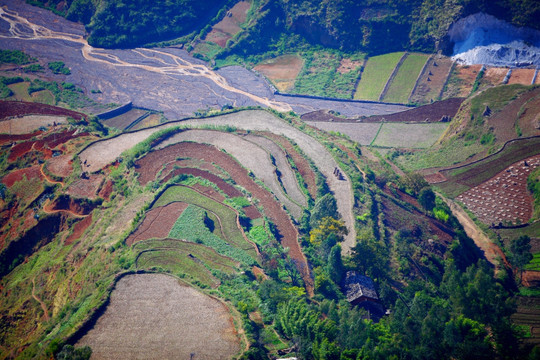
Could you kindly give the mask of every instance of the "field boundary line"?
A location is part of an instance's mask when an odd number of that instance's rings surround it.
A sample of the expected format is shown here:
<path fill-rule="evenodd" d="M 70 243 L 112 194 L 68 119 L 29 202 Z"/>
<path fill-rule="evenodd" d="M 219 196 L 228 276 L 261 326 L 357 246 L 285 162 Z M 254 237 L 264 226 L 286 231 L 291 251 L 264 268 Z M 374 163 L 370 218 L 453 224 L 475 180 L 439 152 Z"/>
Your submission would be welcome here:
<path fill-rule="evenodd" d="M 452 73 L 455 68 L 456 64 L 455 60 L 450 67 L 447 75 L 443 85 L 440 91 L 439 95 L 439 99 L 441 99 L 446 89 Z"/>
<path fill-rule="evenodd" d="M 415 92 L 418 86 L 423 75 L 424 75 L 427 68 L 431 61 L 433 61 L 433 55 L 431 55 L 427 60 L 421 70 L 415 82 L 415 84 L 408 98 L 408 102 L 410 103 Z"/>
<path fill-rule="evenodd" d="M 537 136 L 533 136 L 515 139 L 509 140 L 503 144 L 503 146 L 496 152 L 485 157 L 466 164 L 459 165 L 439 170 L 439 172 L 446 171 L 450 171 L 462 168 L 468 166 L 477 164 L 481 162 L 489 159 L 497 155 L 503 151 L 510 143 L 534 139 L 540 139 L 540 135 L 535 135 Z M 539 152 L 540 154 L 540 150 L 539 148 Z"/>
<path fill-rule="evenodd" d="M 384 87 L 379 96 L 379 102 L 382 102 L 387 93 L 390 86 L 393 81 L 406 58 L 409 56 L 409 52 L 405 52 L 400 59 L 396 65 L 390 76 L 386 82 Z"/>
<path fill-rule="evenodd" d="M 361 70 L 355 82 L 355 84 L 351 94 L 351 99 L 355 100 L 354 99 L 354 97 L 356 93 L 358 86 L 359 83 L 362 77 L 367 61 L 367 60 L 365 57 L 364 59 L 361 66 Z"/>
<path fill-rule="evenodd" d="M 374 144 L 381 130 L 383 125 L 384 125 L 384 121 L 383 123 L 382 121 L 377 132 L 375 136 L 371 142 L 369 146 L 374 146 Z"/>

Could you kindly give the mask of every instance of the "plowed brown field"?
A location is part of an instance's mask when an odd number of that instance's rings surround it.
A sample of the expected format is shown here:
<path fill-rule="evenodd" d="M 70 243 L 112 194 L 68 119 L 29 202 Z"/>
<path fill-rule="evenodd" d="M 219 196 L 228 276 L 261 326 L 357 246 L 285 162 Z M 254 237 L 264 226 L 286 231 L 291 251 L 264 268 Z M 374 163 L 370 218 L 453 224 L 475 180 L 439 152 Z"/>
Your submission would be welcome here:
<path fill-rule="evenodd" d="M 164 206 L 155 208 L 147 212 L 144 220 L 135 231 L 127 238 L 126 243 L 130 246 L 136 242 L 146 240 L 153 238 L 166 238 L 178 218 L 187 207 L 188 203 L 178 202 L 174 202 Z"/>

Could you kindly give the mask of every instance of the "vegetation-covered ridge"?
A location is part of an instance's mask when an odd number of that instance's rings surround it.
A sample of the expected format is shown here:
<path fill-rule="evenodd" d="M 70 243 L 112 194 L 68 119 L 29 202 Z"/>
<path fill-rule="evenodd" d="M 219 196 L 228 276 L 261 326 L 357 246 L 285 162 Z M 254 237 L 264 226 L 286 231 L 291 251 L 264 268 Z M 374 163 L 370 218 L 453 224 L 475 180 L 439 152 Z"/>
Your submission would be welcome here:
<path fill-rule="evenodd" d="M 518 25 L 539 28 L 540 5 L 534 0 L 509 1 L 465 0 L 450 1 L 410 0 L 401 1 L 383 0 L 288 1 L 260 0 L 254 2 L 245 30 L 232 39 L 230 45 L 235 53 L 257 53 L 279 42 L 280 37 L 286 34 L 294 43 L 294 35 L 299 35 L 311 43 L 346 50 L 360 50 L 372 53 L 381 53 L 406 49 L 429 51 L 446 46 L 445 36 L 449 26 L 460 18 L 479 11 L 483 11 Z M 224 12 L 217 14 L 222 6 L 232 7 L 235 1 L 216 0 L 201 2 L 189 0 L 180 0 L 169 2 L 147 2 L 139 0 L 84 0 L 64 1 L 27 0 L 33 4 L 42 5 L 61 13 L 69 19 L 85 23 L 90 34 L 89 42 L 93 45 L 108 47 L 127 47 L 177 38 L 206 28 L 205 35 L 208 31 L 207 26 L 223 17 Z"/>

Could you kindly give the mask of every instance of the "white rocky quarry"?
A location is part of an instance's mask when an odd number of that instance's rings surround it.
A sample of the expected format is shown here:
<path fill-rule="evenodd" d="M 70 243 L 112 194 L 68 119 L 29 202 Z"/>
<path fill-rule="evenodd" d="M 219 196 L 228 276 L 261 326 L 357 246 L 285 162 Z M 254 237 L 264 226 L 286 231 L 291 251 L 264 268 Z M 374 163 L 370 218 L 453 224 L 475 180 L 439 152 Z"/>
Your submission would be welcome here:
<path fill-rule="evenodd" d="M 485 13 L 477 13 L 459 20 L 451 26 L 448 34 L 454 45 L 454 54 L 452 58 L 456 61 L 465 65 L 481 64 L 500 67 L 515 67 L 540 66 L 540 31 L 529 28 L 519 28 Z"/>

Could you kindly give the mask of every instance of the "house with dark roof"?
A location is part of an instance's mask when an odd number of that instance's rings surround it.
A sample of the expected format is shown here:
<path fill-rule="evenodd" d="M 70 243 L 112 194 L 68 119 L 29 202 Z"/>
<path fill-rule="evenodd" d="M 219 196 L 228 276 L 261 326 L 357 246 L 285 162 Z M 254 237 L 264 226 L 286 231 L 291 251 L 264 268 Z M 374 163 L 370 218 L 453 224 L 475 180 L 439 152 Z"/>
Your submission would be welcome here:
<path fill-rule="evenodd" d="M 385 311 L 379 299 L 374 282 L 371 278 L 360 274 L 355 271 L 348 271 L 346 274 L 343 285 L 344 291 L 348 302 L 354 306 L 358 306 L 365 309 L 374 319 L 378 320 L 384 315 Z"/>

